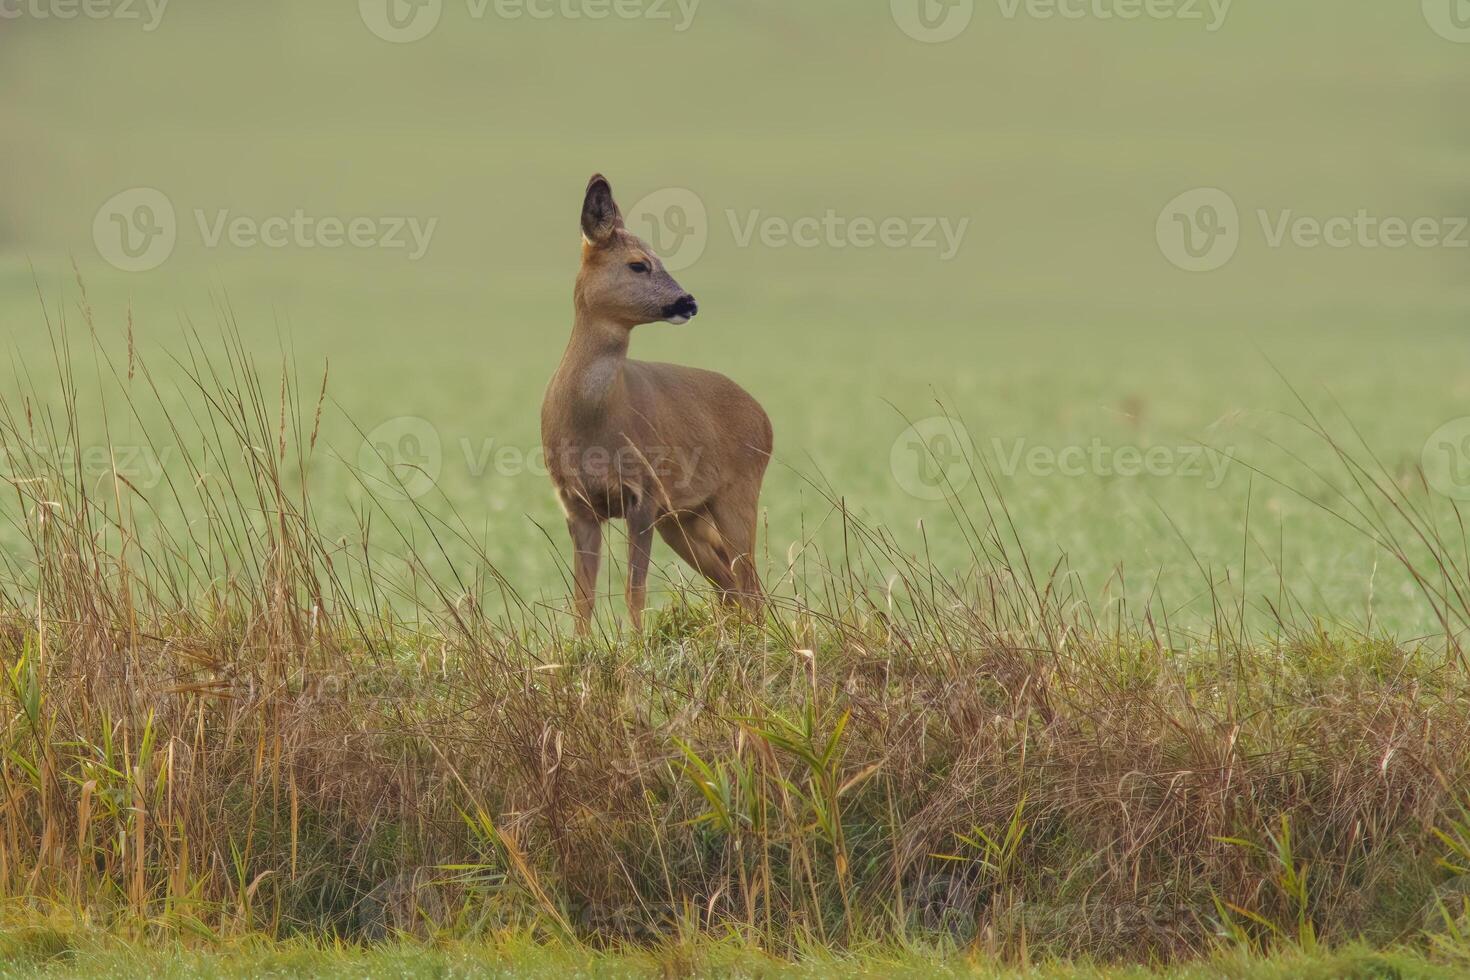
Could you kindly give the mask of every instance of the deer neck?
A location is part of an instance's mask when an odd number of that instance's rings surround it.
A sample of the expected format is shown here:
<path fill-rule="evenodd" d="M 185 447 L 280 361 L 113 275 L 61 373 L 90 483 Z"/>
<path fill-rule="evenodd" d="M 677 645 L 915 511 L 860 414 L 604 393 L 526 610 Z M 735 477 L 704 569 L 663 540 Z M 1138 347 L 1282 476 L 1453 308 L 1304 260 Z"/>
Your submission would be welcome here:
<path fill-rule="evenodd" d="M 596 317 L 579 310 L 575 320 L 571 338 L 563 358 L 561 372 L 566 393 L 578 414 L 605 414 L 617 405 L 623 389 L 623 368 L 627 359 L 630 332 L 625 326 Z"/>

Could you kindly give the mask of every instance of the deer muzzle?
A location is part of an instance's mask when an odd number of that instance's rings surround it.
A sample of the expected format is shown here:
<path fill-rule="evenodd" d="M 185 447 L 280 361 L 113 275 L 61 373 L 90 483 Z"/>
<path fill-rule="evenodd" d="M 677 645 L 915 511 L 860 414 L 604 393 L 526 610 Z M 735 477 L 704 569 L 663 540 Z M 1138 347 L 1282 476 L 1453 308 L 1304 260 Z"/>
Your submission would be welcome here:
<path fill-rule="evenodd" d="M 673 303 L 663 309 L 664 319 L 675 324 L 683 324 L 698 314 L 698 305 L 693 295 L 685 294 Z"/>

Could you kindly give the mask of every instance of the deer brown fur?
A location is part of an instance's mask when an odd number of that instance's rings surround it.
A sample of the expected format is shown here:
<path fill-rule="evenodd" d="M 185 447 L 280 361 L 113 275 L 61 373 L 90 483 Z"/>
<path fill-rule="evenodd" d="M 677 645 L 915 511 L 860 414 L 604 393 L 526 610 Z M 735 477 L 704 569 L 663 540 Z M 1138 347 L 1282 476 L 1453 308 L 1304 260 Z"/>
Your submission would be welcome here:
<path fill-rule="evenodd" d="M 632 328 L 651 322 L 685 323 L 699 311 L 695 299 L 674 280 L 650 246 L 626 228 L 607 179 L 595 174 L 587 185 L 582 214 L 582 261 L 575 288 L 575 315 L 570 342 L 546 392 L 542 410 L 542 434 L 549 470 L 573 540 L 574 596 L 579 632 L 590 628 L 600 564 L 604 522 L 618 518 L 627 521 L 629 546 L 627 600 L 634 629 L 640 629 L 655 530 L 677 555 L 713 584 L 722 598 L 753 614 L 760 611 L 763 593 L 755 562 L 759 492 L 772 449 L 772 428 L 766 413 L 751 395 L 719 373 L 671 364 L 642 362 L 627 358 Z"/>

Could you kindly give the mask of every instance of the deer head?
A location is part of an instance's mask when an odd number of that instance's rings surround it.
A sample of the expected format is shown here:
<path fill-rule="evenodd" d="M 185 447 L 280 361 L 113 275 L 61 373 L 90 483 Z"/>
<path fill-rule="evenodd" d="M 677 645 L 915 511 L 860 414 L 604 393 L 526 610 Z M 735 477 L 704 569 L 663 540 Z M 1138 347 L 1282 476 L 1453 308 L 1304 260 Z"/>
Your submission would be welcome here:
<path fill-rule="evenodd" d="M 578 311 L 628 328 L 658 320 L 681 325 L 698 313 L 697 301 L 667 272 L 662 262 L 649 245 L 627 229 L 607 179 L 598 174 L 589 179 L 580 220 L 584 242 L 581 267 L 576 281 L 575 296 Z"/>

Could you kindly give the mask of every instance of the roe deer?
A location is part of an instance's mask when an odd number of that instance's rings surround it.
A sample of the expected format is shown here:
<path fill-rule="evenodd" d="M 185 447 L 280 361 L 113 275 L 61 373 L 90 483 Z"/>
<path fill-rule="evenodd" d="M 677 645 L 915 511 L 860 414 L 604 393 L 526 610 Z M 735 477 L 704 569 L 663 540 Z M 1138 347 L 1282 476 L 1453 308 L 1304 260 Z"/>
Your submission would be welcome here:
<path fill-rule="evenodd" d="M 600 564 L 603 523 L 616 518 L 627 521 L 629 545 L 627 599 L 633 629 L 641 629 L 654 530 L 687 563 L 713 583 L 721 597 L 755 615 L 762 607 L 762 589 L 755 563 L 758 497 L 772 449 L 772 428 L 766 413 L 752 396 L 721 374 L 672 364 L 641 362 L 627 358 L 632 328 L 658 320 L 683 325 L 699 312 L 695 299 L 674 280 L 648 245 L 626 229 L 608 181 L 599 173 L 588 184 L 582 210 L 583 256 L 574 291 L 575 315 L 570 341 L 545 395 L 542 410 L 542 436 L 549 470 L 572 537 L 577 625 L 582 634 L 590 629 Z"/>

